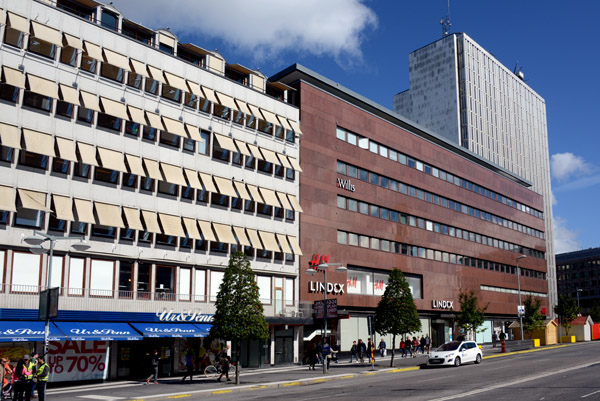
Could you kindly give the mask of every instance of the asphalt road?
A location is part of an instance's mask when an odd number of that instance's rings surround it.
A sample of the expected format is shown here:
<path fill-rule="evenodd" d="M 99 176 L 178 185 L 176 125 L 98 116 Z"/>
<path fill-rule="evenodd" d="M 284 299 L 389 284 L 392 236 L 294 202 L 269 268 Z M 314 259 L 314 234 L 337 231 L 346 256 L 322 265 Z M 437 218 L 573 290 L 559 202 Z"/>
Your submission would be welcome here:
<path fill-rule="evenodd" d="M 355 366 L 339 367 L 329 375 L 332 380 L 304 385 L 300 382 L 292 382 L 282 388 L 263 387 L 258 384 L 276 382 L 286 376 L 286 380 L 321 377 L 318 372 L 308 371 L 304 368 L 278 373 L 258 373 L 244 378 L 244 383 L 253 387 L 247 387 L 240 393 L 233 384 L 210 384 L 211 389 L 217 386 L 223 393 L 201 392 L 202 384 L 183 385 L 173 382 L 169 385 L 143 386 L 136 384 L 125 384 L 107 383 L 103 389 L 98 388 L 66 392 L 58 391 L 50 396 L 52 400 L 73 400 L 97 399 L 108 400 L 143 399 L 147 401 L 172 398 L 215 400 L 319 400 L 323 399 L 358 400 L 488 400 L 492 401 L 508 400 L 512 401 L 531 400 L 600 400 L 600 342 L 595 342 L 513 355 L 494 355 L 485 359 L 480 365 L 467 364 L 460 367 L 410 369 L 397 371 L 379 371 L 373 374 L 357 374 L 369 370 Z"/>

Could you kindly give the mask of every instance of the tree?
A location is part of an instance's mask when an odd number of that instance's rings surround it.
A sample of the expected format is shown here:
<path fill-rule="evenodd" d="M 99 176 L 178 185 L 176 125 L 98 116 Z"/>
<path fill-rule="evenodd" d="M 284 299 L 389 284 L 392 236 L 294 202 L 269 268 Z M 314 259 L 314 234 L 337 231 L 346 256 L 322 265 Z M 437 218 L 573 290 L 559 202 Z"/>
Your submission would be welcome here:
<path fill-rule="evenodd" d="M 259 299 L 259 289 L 249 262 L 244 253 L 236 252 L 231 257 L 218 293 L 215 305 L 216 310 L 212 327 L 210 333 L 211 337 L 235 341 L 237 345 L 236 360 L 236 384 L 240 385 L 239 369 L 241 346 L 242 340 L 263 340 L 268 338 L 269 334 L 266 321 L 264 316 L 263 307 Z"/>
<path fill-rule="evenodd" d="M 405 279 L 401 270 L 394 268 L 389 276 L 387 285 L 384 293 L 380 300 L 376 310 L 374 326 L 375 331 L 383 335 L 392 334 L 392 355 L 390 367 L 394 367 L 395 345 L 396 335 L 400 335 L 415 332 L 421 329 L 421 324 L 415 304 L 408 283 Z"/>
<path fill-rule="evenodd" d="M 478 307 L 478 299 L 475 295 L 474 291 L 472 290 L 468 293 L 461 290 L 459 297 L 460 311 L 455 313 L 455 318 L 456 324 L 467 332 L 480 332 L 484 330 L 477 331 L 478 327 L 482 326 L 485 320 L 485 312 L 489 304 L 484 307 Z"/>
<path fill-rule="evenodd" d="M 569 331 L 571 327 L 571 323 L 577 316 L 579 312 L 579 308 L 575 299 L 571 297 L 560 295 L 558 303 L 555 308 L 555 313 L 557 313 L 561 320 L 561 325 L 565 328 L 567 337 L 569 335 Z"/>
<path fill-rule="evenodd" d="M 541 329 L 544 327 L 544 322 L 545 318 L 539 311 L 541 304 L 541 300 L 537 298 L 533 298 L 530 294 L 525 298 L 524 303 L 525 311 L 522 319 L 523 321 L 523 329 L 530 338 L 534 330 Z"/>
<path fill-rule="evenodd" d="M 591 310 L 590 311 L 590 315 L 594 323 L 596 323 L 600 322 L 600 303 L 599 303 L 596 301 L 593 305 Z"/>

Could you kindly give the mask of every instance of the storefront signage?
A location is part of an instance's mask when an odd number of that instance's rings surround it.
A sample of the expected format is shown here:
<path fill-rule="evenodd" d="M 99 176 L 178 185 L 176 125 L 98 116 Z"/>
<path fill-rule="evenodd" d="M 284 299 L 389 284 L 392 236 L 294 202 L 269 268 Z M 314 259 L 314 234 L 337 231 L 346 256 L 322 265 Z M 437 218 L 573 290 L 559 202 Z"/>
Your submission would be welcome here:
<path fill-rule="evenodd" d="M 49 381 L 54 382 L 72 381 L 93 380 L 102 380 L 107 378 L 108 370 L 108 342 L 104 341 L 51 341 L 49 344 L 49 355 L 47 360 L 51 370 Z"/>
<path fill-rule="evenodd" d="M 336 283 L 327 283 L 327 293 L 340 294 L 344 294 L 344 284 Z M 313 293 L 318 292 L 323 293 L 325 289 L 324 284 L 321 282 L 309 281 L 309 292 Z"/>
<path fill-rule="evenodd" d="M 348 179 L 344 180 L 344 179 L 337 178 L 337 185 L 338 187 L 346 190 L 351 192 L 355 192 L 355 185 L 351 183 L 352 182 Z"/>
<path fill-rule="evenodd" d="M 326 318 L 337 318 L 337 299 L 326 299 Z M 314 301 L 314 313 L 316 319 L 323 319 L 325 300 Z"/>
<path fill-rule="evenodd" d="M 453 301 L 445 300 L 432 300 L 432 308 L 435 309 L 453 309 Z"/>
<path fill-rule="evenodd" d="M 201 310 L 198 308 L 188 310 L 184 310 L 180 312 L 174 312 L 173 308 L 168 311 L 166 307 L 161 310 L 156 312 L 156 315 L 160 322 L 212 322 L 214 319 L 214 315 L 201 314 Z"/>

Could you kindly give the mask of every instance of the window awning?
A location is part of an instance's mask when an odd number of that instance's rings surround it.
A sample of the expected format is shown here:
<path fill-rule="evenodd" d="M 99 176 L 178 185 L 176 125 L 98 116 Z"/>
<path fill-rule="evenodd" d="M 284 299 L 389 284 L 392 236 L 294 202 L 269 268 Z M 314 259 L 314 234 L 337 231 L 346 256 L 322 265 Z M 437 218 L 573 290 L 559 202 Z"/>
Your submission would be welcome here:
<path fill-rule="evenodd" d="M 186 229 L 188 236 L 193 239 L 200 240 L 202 239 L 202 237 L 199 230 L 195 219 L 183 217 L 184 225 Z"/>
<path fill-rule="evenodd" d="M 300 248 L 296 237 L 291 236 L 287 236 L 288 239 L 294 254 L 302 256 L 303 254 Z"/>
<path fill-rule="evenodd" d="M 98 99 L 96 95 L 94 94 L 83 91 L 80 91 L 80 95 L 82 102 L 83 107 L 96 111 L 101 111 Z"/>
<path fill-rule="evenodd" d="M 297 211 L 303 213 L 303 210 L 296 196 L 289 194 L 288 193 L 288 197 L 295 211 Z"/>
<path fill-rule="evenodd" d="M 262 196 L 265 201 L 266 204 L 272 206 L 277 207 L 281 207 L 281 206 L 276 196 L 274 191 L 272 190 L 261 187 L 259 187 Z"/>
<path fill-rule="evenodd" d="M 238 110 L 236 103 L 235 103 L 233 98 L 220 92 L 216 92 L 216 94 L 220 102 L 219 103 L 224 106 L 229 108 L 232 110 Z"/>
<path fill-rule="evenodd" d="M 29 85 L 29 89 L 33 92 L 55 99 L 59 99 L 58 92 L 58 88 L 57 84 L 53 81 L 42 78 L 31 74 L 27 74 L 27 78 Z"/>
<path fill-rule="evenodd" d="M 278 153 L 276 153 L 276 154 L 280 161 L 282 166 L 283 166 L 286 168 L 291 169 L 292 167 L 287 158 L 285 155 Z"/>
<path fill-rule="evenodd" d="M 293 209 L 290 203 L 287 198 L 286 194 L 280 192 L 276 192 L 277 197 L 279 200 L 284 209 L 289 210 L 293 210 Z"/>
<path fill-rule="evenodd" d="M 88 322 L 53 322 L 60 331 L 66 335 L 67 340 L 74 341 L 134 341 L 141 340 L 144 338 L 139 334 L 127 323 Z"/>
<path fill-rule="evenodd" d="M 127 108 L 132 121 L 139 124 L 143 125 L 147 125 L 146 120 L 144 116 L 144 111 L 141 109 L 128 105 Z"/>
<path fill-rule="evenodd" d="M 89 144 L 78 142 L 77 145 L 78 150 L 81 157 L 81 162 L 89 165 L 98 166 L 96 155 L 96 151 L 94 146 Z"/>
<path fill-rule="evenodd" d="M 99 147 L 97 147 L 100 158 L 102 167 L 109 169 L 118 171 L 128 173 L 127 169 L 124 162 L 123 156 L 120 152 Z"/>
<path fill-rule="evenodd" d="M 136 230 L 144 231 L 144 228 L 140 219 L 139 212 L 138 210 L 133 208 L 123 207 L 123 211 L 125 215 L 125 218 L 127 223 L 127 227 Z"/>
<path fill-rule="evenodd" d="M 265 203 L 265 202 L 260 194 L 260 193 L 257 187 L 253 185 L 249 184 L 247 184 L 247 187 L 254 201 L 260 203 Z"/>
<path fill-rule="evenodd" d="M 276 125 L 280 125 L 280 124 L 276 117 L 274 113 L 271 112 L 261 108 L 260 110 L 265 120 L 266 121 L 272 124 Z"/>
<path fill-rule="evenodd" d="M 81 39 L 75 36 L 65 33 L 63 33 L 63 46 L 67 47 L 71 47 L 76 49 L 79 50 L 83 50 L 83 47 Z"/>
<path fill-rule="evenodd" d="M 298 123 L 298 122 L 291 120 L 287 120 L 289 121 L 292 128 L 295 133 L 299 135 L 302 135 L 302 130 L 301 132 L 300 127 Z"/>
<path fill-rule="evenodd" d="M 278 245 L 274 234 L 272 233 L 267 232 L 263 231 L 259 231 L 259 234 L 262 241 L 264 245 L 266 250 L 276 252 L 280 252 L 279 246 Z"/>
<path fill-rule="evenodd" d="M 77 157 L 75 149 L 75 144 L 72 140 L 64 138 L 56 137 L 56 141 L 58 146 L 59 155 L 61 159 L 77 162 Z"/>
<path fill-rule="evenodd" d="M 212 178 L 209 174 L 203 173 L 199 173 L 200 176 L 205 190 L 212 193 L 218 193 L 217 189 L 213 183 Z"/>
<path fill-rule="evenodd" d="M 213 177 L 217 185 L 220 194 L 236 198 L 238 196 L 234 188 L 231 180 L 215 176 Z"/>
<path fill-rule="evenodd" d="M 290 124 L 288 123 L 287 119 L 282 116 L 277 115 L 277 120 L 278 118 L 279 124 L 277 125 L 281 125 L 284 129 L 288 130 L 292 130 L 292 128 Z"/>
<path fill-rule="evenodd" d="M 237 242 L 233 234 L 230 226 L 222 224 L 217 223 L 213 223 L 213 226 L 217 235 L 218 239 L 218 241 L 222 243 L 237 244 Z"/>
<path fill-rule="evenodd" d="M 163 84 L 166 83 L 164 79 L 160 69 L 157 68 L 150 65 L 147 65 L 147 71 L 149 72 L 150 78 L 151 78 L 156 81 L 163 83 Z"/>
<path fill-rule="evenodd" d="M 251 154 L 245 142 L 238 140 L 234 140 L 234 141 L 238 148 L 240 153 L 243 155 L 247 156 L 251 156 Z"/>
<path fill-rule="evenodd" d="M 36 21 L 31 21 L 32 25 L 32 34 L 37 38 L 60 47 L 62 47 L 62 39 L 61 35 L 59 31 L 55 29 L 42 24 Z"/>
<path fill-rule="evenodd" d="M 2 146 L 9 147 L 15 149 L 21 149 L 21 130 L 17 127 L 12 125 L 0 123 L 0 138 Z"/>
<path fill-rule="evenodd" d="M 234 225 L 233 229 L 236 236 L 239 242 L 242 246 L 251 246 L 251 245 L 245 233 L 245 232 L 244 228 L 235 226 Z"/>
<path fill-rule="evenodd" d="M 299 163 L 297 159 L 292 157 L 288 157 L 289 161 L 292 166 L 293 169 L 297 171 L 301 172 L 303 171 L 301 168 Z"/>
<path fill-rule="evenodd" d="M 185 130 L 184 125 L 182 122 L 163 116 L 162 117 L 163 123 L 165 127 L 167 132 L 186 138 L 188 137 L 188 136 Z"/>
<path fill-rule="evenodd" d="M 210 222 L 205 221 L 201 220 L 197 220 L 200 227 L 202 234 L 203 235 L 205 240 L 212 241 L 216 241 L 216 238 L 212 230 Z"/>
<path fill-rule="evenodd" d="M 105 48 L 103 49 L 104 55 L 104 61 L 107 63 L 122 69 L 126 71 L 131 71 L 127 57 L 123 55 Z"/>
<path fill-rule="evenodd" d="M 121 211 L 119 206 L 115 205 L 102 203 L 98 202 L 94 202 L 94 206 L 98 217 L 98 224 L 111 227 L 125 228 L 125 225 L 122 219 Z"/>
<path fill-rule="evenodd" d="M 70 86 L 64 84 L 60 84 L 59 86 L 60 88 L 61 100 L 76 105 L 80 105 L 79 96 L 79 92 L 74 88 Z"/>
<path fill-rule="evenodd" d="M 166 181 L 172 184 L 181 185 L 179 186 L 187 187 L 188 185 L 183 174 L 181 167 L 160 162 L 160 165 L 164 174 Z"/>
<path fill-rule="evenodd" d="M 281 163 L 273 151 L 267 149 L 261 148 L 260 149 L 263 154 L 266 161 L 275 165 L 281 165 Z"/>
<path fill-rule="evenodd" d="M 281 234 L 276 234 L 276 237 L 283 253 L 292 254 L 292 252 L 288 244 L 288 242 L 285 235 Z"/>
<path fill-rule="evenodd" d="M 260 113 L 258 107 L 248 103 L 246 104 L 251 114 L 252 115 L 257 118 L 262 118 L 262 117 Z"/>
<path fill-rule="evenodd" d="M 88 200 L 78 199 L 74 199 L 75 209 L 77 216 L 76 221 L 94 224 L 96 224 L 96 221 L 94 217 L 93 211 L 92 202 Z"/>
<path fill-rule="evenodd" d="M 180 323 L 181 324 L 173 323 L 130 323 L 134 328 L 143 334 L 144 337 L 151 338 L 172 338 L 195 337 L 205 337 L 209 334 L 207 331 L 192 324 Z"/>
<path fill-rule="evenodd" d="M 21 189 L 18 189 L 18 192 L 21 206 L 27 209 L 38 210 L 46 212 L 51 212 L 51 210 L 46 207 L 46 193 L 39 192 Z"/>
<path fill-rule="evenodd" d="M 201 190 L 204 188 L 203 187 L 198 177 L 198 175 L 196 171 L 188 169 L 184 169 L 184 172 L 186 176 L 191 187 L 197 189 Z"/>
<path fill-rule="evenodd" d="M 23 89 L 25 88 L 24 79 L 24 74 L 20 71 L 3 65 L 2 69 L 4 74 L 5 82 L 9 85 L 19 88 Z"/>
<path fill-rule="evenodd" d="M 202 93 L 203 91 L 204 95 L 203 97 L 214 103 L 218 104 L 219 102 L 215 95 L 214 91 L 211 89 L 205 86 L 201 85 Z"/>
<path fill-rule="evenodd" d="M 28 129 L 23 129 L 25 148 L 27 151 L 43 155 L 54 157 L 56 156 L 54 150 L 54 139 L 51 135 Z"/>
<path fill-rule="evenodd" d="M 27 18 L 9 11 L 7 13 L 7 22 L 10 27 L 21 32 L 25 33 L 29 33 L 29 24 Z"/>
<path fill-rule="evenodd" d="M 129 118 L 126 105 L 124 103 L 118 102 L 104 97 L 100 97 L 101 101 L 103 107 L 106 114 L 119 118 L 123 120 L 128 120 Z"/>
<path fill-rule="evenodd" d="M 0 321 L 0 342 L 19 342 L 40 341 L 44 340 L 45 327 L 43 321 Z M 64 335 L 51 323 L 49 327 L 50 329 L 49 341 L 64 341 L 65 339 Z"/>
<path fill-rule="evenodd" d="M 199 97 L 204 97 L 204 95 L 200 88 L 200 86 L 198 83 L 188 80 L 187 79 L 187 84 L 189 88 L 191 91 L 191 93 Z"/>
<path fill-rule="evenodd" d="M 252 115 L 252 113 L 250 109 L 248 107 L 246 103 L 238 99 L 235 99 L 235 101 L 238 106 L 239 110 L 241 110 L 244 114 L 248 115 Z"/>
<path fill-rule="evenodd" d="M 186 123 L 184 124 L 187 130 L 189 137 L 194 140 L 200 142 L 204 142 L 204 141 L 199 132 L 199 130 L 197 126 L 190 124 Z"/>
<path fill-rule="evenodd" d="M 237 153 L 238 151 L 234 143 L 233 139 L 230 138 L 225 136 L 221 135 L 215 133 L 214 135 L 217 142 L 220 147 L 224 149 L 228 150 L 232 152 Z"/>
<path fill-rule="evenodd" d="M 14 188 L 5 186 L 0 186 L 0 210 L 12 212 L 17 212 L 16 205 L 16 192 Z"/>
<path fill-rule="evenodd" d="M 146 228 L 147 232 L 162 234 L 156 213 L 150 211 L 142 210 L 141 212 Z"/>
<path fill-rule="evenodd" d="M 249 194 L 246 189 L 245 184 L 242 182 L 235 181 L 233 182 L 236 189 L 239 194 L 240 198 L 247 200 L 251 200 L 251 198 Z"/>
<path fill-rule="evenodd" d="M 164 73 L 165 79 L 166 77 L 167 84 L 171 86 L 186 92 L 189 90 L 187 86 L 186 82 L 183 78 L 165 71 Z"/>
<path fill-rule="evenodd" d="M 144 77 L 148 77 L 149 76 L 147 71 L 146 68 L 145 64 L 137 60 L 133 59 L 130 58 L 129 61 L 133 72 Z"/>
<path fill-rule="evenodd" d="M 161 119 L 159 115 L 151 112 L 146 111 L 146 116 L 149 123 L 150 127 L 160 130 L 164 130 L 165 129 L 161 121 Z"/>
<path fill-rule="evenodd" d="M 88 55 L 88 56 L 97 60 L 101 61 L 103 60 L 102 53 L 100 46 L 97 45 L 89 42 L 88 41 L 84 41 L 84 49 Z"/>
<path fill-rule="evenodd" d="M 139 156 L 132 155 L 130 154 L 126 154 L 125 156 L 130 173 L 131 173 L 138 176 L 145 176 L 145 170 L 144 172 L 142 161 Z"/>
<path fill-rule="evenodd" d="M 180 237 L 185 238 L 185 233 L 182 227 L 181 223 L 181 219 L 179 216 L 175 216 L 161 213 L 159 213 L 159 217 L 165 234 L 172 236 Z"/>
<path fill-rule="evenodd" d="M 148 177 L 158 180 L 163 180 L 162 174 L 161 174 L 158 162 L 150 159 L 144 159 L 143 161 L 145 166 L 148 173 Z"/>
<path fill-rule="evenodd" d="M 56 218 L 62 220 L 75 221 L 73 210 L 72 202 L 70 198 L 66 196 L 64 196 L 53 194 L 52 197 L 54 205 Z"/>
<path fill-rule="evenodd" d="M 256 159 L 264 160 L 264 157 L 260 151 L 258 147 L 252 144 L 247 144 L 247 146 L 249 149 L 253 157 L 258 158 Z"/>
<path fill-rule="evenodd" d="M 264 249 L 261 243 L 257 230 L 251 229 L 246 229 L 249 238 L 252 245 L 252 248 L 261 250 Z"/>

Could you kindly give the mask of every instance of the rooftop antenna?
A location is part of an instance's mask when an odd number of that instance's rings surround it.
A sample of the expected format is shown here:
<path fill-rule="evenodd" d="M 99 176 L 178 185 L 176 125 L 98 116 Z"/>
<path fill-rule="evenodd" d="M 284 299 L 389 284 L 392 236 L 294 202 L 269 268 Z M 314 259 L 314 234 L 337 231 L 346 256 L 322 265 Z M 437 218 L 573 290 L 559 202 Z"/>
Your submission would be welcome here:
<path fill-rule="evenodd" d="M 522 67 L 519 66 L 519 63 L 518 60 L 513 70 L 513 73 L 520 79 L 524 81 L 525 81 L 524 77 L 524 73 L 522 71 Z"/>
<path fill-rule="evenodd" d="M 444 19 L 443 17 L 440 21 L 441 26 L 442 24 L 442 37 L 445 37 L 449 35 L 450 30 L 451 26 L 450 17 L 450 0 L 448 0 L 448 13 Z"/>

